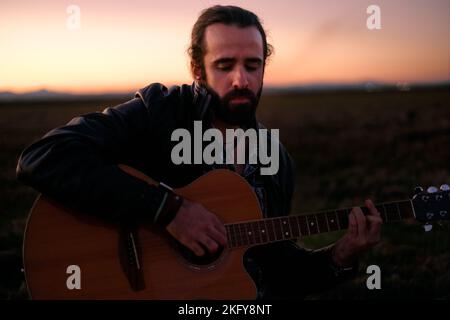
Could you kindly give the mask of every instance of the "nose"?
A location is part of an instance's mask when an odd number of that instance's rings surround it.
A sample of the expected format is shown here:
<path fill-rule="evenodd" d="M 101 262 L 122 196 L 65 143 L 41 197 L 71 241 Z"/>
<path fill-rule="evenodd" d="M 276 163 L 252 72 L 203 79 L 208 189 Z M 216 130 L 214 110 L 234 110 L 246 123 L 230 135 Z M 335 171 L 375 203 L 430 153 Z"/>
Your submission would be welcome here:
<path fill-rule="evenodd" d="M 249 85 L 246 71 L 242 68 L 238 67 L 233 74 L 232 84 L 234 89 L 244 89 L 248 88 L 248 84 Z"/>

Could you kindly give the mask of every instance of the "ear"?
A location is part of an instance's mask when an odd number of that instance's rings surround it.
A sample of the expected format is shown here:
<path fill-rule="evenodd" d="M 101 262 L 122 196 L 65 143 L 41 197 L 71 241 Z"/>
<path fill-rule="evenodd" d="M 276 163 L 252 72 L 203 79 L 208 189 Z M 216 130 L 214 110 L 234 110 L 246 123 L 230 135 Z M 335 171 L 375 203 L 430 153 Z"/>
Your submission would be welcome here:
<path fill-rule="evenodd" d="M 192 61 L 191 62 L 191 68 L 193 76 L 196 81 L 200 81 L 202 80 L 202 76 L 201 67 L 196 64 Z"/>

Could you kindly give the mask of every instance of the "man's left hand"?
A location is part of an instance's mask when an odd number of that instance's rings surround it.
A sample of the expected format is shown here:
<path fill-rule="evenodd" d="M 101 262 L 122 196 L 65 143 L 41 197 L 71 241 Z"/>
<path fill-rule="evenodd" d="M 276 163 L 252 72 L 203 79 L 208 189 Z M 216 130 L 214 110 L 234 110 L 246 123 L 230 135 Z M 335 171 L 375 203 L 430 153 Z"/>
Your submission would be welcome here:
<path fill-rule="evenodd" d="M 353 265 L 360 254 L 376 244 L 380 241 L 380 233 L 382 221 L 380 214 L 371 200 L 367 199 L 365 204 L 369 210 L 369 214 L 366 217 L 359 206 L 352 209 L 349 215 L 349 227 L 347 232 L 341 239 L 337 241 L 332 251 L 332 257 L 333 261 L 337 266 L 346 267 Z"/>

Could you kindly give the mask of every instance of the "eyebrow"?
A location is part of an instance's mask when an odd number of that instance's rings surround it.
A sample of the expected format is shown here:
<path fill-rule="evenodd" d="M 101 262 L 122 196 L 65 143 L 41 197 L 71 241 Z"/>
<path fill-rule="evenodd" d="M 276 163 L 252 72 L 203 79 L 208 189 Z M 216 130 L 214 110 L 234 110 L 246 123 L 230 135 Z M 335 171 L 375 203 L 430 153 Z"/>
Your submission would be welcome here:
<path fill-rule="evenodd" d="M 224 58 L 220 58 L 214 61 L 213 64 L 218 65 L 224 63 L 233 63 L 237 60 L 235 58 L 227 57 L 222 57 Z M 246 63 L 250 62 L 251 63 L 257 63 L 262 64 L 262 59 L 257 57 L 249 57 L 251 58 L 246 58 L 245 61 Z"/>

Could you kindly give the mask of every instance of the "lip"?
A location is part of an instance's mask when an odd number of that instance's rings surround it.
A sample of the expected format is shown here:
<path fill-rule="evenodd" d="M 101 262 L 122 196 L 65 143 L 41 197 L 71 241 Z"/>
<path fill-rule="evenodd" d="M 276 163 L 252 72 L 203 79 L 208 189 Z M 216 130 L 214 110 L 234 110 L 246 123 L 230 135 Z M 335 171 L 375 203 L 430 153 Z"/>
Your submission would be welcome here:
<path fill-rule="evenodd" d="M 238 103 L 246 103 L 250 101 L 248 98 L 244 97 L 238 97 L 231 99 L 231 102 Z"/>

